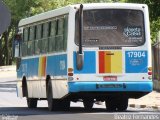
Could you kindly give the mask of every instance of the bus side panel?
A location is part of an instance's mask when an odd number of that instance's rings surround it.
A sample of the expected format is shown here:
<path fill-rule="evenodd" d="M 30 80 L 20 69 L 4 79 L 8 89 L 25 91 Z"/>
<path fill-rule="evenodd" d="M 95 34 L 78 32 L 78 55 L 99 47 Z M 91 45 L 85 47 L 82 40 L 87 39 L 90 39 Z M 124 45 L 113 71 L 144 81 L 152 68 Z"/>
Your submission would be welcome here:
<path fill-rule="evenodd" d="M 29 58 L 27 59 L 23 59 L 22 58 L 20 67 L 17 71 L 17 75 L 19 82 L 18 80 L 17 87 L 17 93 L 19 97 L 22 97 L 23 96 L 22 91 L 22 81 L 23 77 L 26 77 L 27 82 L 28 96 L 31 97 L 41 97 L 41 94 L 37 94 L 39 90 L 40 92 L 41 90 L 40 78 L 38 78 L 39 62 L 39 58 Z"/>
<path fill-rule="evenodd" d="M 39 60 L 39 58 L 32 58 L 30 59 L 22 59 L 20 67 L 17 71 L 17 75 L 18 79 L 21 79 L 21 81 L 23 76 L 24 76 L 29 79 L 29 78 L 33 77 L 37 77 L 38 75 Z"/>
<path fill-rule="evenodd" d="M 62 54 L 60 55 L 44 56 L 36 58 L 22 59 L 20 68 L 19 69 L 17 72 L 17 76 L 18 76 L 20 82 L 18 82 L 17 87 L 17 92 L 19 97 L 22 97 L 22 83 L 21 81 L 23 76 L 25 76 L 27 80 L 28 88 L 28 93 L 29 97 L 32 97 L 46 98 L 46 89 L 45 82 L 46 84 L 45 78 L 46 80 L 46 75 L 50 75 L 51 76 L 53 89 L 54 95 L 52 95 L 56 98 L 60 98 L 64 96 L 68 93 L 67 82 L 67 54 Z M 36 94 L 40 92 L 42 94 Z M 32 81 L 33 80 L 35 81 Z"/>
<path fill-rule="evenodd" d="M 52 76 L 52 77 L 57 76 L 66 76 L 67 74 L 67 54 L 62 54 L 64 55 L 60 55 L 48 56 L 47 59 L 47 67 L 46 74 Z"/>
<path fill-rule="evenodd" d="M 52 88 L 53 98 L 61 98 L 66 95 L 68 94 L 67 79 L 67 54 L 61 54 L 63 55 L 59 55 L 49 56 L 47 58 L 47 64 L 46 75 L 50 75 L 52 80 Z"/>
<path fill-rule="evenodd" d="M 67 85 L 68 87 L 68 83 L 66 79 L 61 79 L 63 80 L 52 80 L 52 89 L 53 93 L 52 91 L 53 94 L 53 98 L 58 99 L 59 99 L 63 97 L 68 94 L 68 89 Z"/>

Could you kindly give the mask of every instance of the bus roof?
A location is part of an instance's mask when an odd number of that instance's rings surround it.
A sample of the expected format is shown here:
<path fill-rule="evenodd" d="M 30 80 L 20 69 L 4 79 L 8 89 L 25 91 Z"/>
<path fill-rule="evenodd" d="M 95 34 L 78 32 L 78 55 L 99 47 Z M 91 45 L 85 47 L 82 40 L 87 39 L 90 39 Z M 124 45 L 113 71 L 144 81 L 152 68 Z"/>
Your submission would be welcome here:
<path fill-rule="evenodd" d="M 79 5 L 81 4 L 77 4 L 75 5 L 71 5 L 64 7 L 53 10 L 39 14 L 38 14 L 34 16 L 30 17 L 20 20 L 19 25 L 19 27 L 27 25 L 33 23 L 44 20 L 48 19 L 61 15 L 69 13 L 70 9 L 75 7 L 78 8 L 79 8 Z M 94 9 L 107 8 L 105 7 L 109 8 L 113 8 L 117 9 L 122 8 L 128 9 L 132 8 L 133 9 L 142 8 L 142 6 L 147 7 L 147 5 L 143 4 L 127 3 L 91 3 L 87 4 L 82 4 L 84 5 L 84 9 Z"/>
<path fill-rule="evenodd" d="M 66 6 L 68 7 L 64 7 L 53 10 L 39 14 L 38 14 L 34 16 L 33 16 L 20 20 L 19 25 L 19 27 L 27 25 L 33 23 L 47 19 L 49 19 L 53 17 L 65 14 L 69 13 L 70 6 Z"/>

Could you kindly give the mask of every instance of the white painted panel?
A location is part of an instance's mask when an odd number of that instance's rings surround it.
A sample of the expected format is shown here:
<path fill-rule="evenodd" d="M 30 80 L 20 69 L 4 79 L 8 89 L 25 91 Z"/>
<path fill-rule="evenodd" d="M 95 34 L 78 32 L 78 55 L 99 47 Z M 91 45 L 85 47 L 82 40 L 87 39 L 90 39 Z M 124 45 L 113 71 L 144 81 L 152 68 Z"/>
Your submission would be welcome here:
<path fill-rule="evenodd" d="M 27 81 L 27 87 L 28 93 L 28 97 L 32 98 L 33 97 L 32 94 L 32 82 L 31 81 Z"/>
<path fill-rule="evenodd" d="M 34 80 L 30 81 L 27 81 L 28 93 L 28 97 L 33 98 L 41 98 L 41 82 L 38 80 L 32 81 Z"/>
<path fill-rule="evenodd" d="M 52 89 L 53 93 L 52 91 L 53 95 L 53 98 L 61 98 L 68 94 L 68 89 L 67 80 L 52 80 Z"/>
<path fill-rule="evenodd" d="M 45 80 L 41 80 L 41 98 L 46 98 L 46 81 Z"/>

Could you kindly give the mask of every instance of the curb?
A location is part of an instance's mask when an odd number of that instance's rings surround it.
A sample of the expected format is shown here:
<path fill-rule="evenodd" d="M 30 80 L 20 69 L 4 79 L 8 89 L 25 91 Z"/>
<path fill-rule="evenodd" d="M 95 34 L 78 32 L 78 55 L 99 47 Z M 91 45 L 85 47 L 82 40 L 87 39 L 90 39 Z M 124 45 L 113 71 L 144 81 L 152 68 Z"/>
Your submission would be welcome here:
<path fill-rule="evenodd" d="M 155 110 L 160 110 L 160 106 L 153 106 L 141 105 L 134 104 L 130 104 L 127 106 L 134 108 L 151 108 Z"/>

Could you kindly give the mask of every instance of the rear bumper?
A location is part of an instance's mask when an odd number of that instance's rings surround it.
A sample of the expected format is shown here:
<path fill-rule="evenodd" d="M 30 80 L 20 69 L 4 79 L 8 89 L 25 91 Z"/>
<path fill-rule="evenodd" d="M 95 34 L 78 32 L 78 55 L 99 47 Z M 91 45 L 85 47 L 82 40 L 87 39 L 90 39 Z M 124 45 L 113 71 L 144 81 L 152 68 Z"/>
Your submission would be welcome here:
<path fill-rule="evenodd" d="M 153 85 L 152 81 L 148 81 L 146 82 L 70 82 L 68 83 L 69 89 L 69 93 L 73 93 L 86 92 L 146 92 L 148 93 L 152 91 L 153 89 Z"/>

